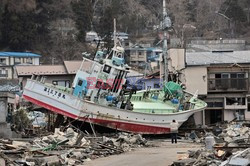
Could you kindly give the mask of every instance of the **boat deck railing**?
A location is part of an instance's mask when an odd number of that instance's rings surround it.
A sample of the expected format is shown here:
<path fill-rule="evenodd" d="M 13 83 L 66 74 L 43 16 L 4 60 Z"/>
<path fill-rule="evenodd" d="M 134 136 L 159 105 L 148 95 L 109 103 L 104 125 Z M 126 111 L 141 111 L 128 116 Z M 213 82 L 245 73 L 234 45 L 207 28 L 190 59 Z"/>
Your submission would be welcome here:
<path fill-rule="evenodd" d="M 33 74 L 30 80 L 35 81 L 41 84 L 43 84 L 48 87 L 53 88 L 62 92 L 72 95 L 73 94 L 73 90 L 72 88 L 62 87 L 64 86 L 54 85 L 49 83 L 45 83 L 46 79 L 46 76 L 34 75 Z"/>
<path fill-rule="evenodd" d="M 144 90 L 146 91 L 141 91 L 138 93 L 131 97 L 131 101 L 134 102 L 144 102 L 149 103 L 147 102 L 158 103 L 163 103 L 167 105 L 172 107 L 174 109 L 168 109 L 167 107 L 164 109 L 155 109 L 139 108 L 135 109 L 136 112 L 151 113 L 158 113 L 162 114 L 169 113 L 173 113 L 191 110 L 196 109 L 206 108 L 206 103 L 197 98 L 198 97 L 194 94 L 189 93 L 185 91 L 184 92 L 184 99 L 179 99 L 179 101 L 178 103 L 174 103 L 170 100 L 168 100 L 164 101 L 164 95 L 162 92 L 164 91 L 154 90 L 149 91 L 151 92 Z"/>

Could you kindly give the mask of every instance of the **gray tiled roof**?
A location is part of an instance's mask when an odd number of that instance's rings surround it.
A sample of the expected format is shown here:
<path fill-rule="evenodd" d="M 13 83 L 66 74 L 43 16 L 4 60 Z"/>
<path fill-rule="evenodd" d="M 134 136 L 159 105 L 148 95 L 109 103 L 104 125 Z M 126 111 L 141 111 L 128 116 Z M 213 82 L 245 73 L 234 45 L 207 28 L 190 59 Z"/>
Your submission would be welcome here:
<path fill-rule="evenodd" d="M 224 52 L 186 52 L 186 62 L 188 66 L 199 65 L 219 64 L 223 64 L 240 63 L 250 63 L 250 51 L 228 51 Z"/>

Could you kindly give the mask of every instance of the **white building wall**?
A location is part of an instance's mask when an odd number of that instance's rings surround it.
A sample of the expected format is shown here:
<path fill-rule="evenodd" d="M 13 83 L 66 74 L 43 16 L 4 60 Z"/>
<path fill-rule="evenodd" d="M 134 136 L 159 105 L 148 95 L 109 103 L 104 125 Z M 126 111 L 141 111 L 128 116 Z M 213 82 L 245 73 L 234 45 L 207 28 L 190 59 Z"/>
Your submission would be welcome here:
<path fill-rule="evenodd" d="M 6 121 L 7 110 L 6 112 L 7 106 L 6 99 L 0 99 L 0 115 L 1 113 L 0 119 L 0 123 L 2 123 Z"/>
<path fill-rule="evenodd" d="M 180 71 L 180 70 L 185 68 L 185 49 L 170 49 L 168 52 L 170 57 L 169 64 L 169 70 L 172 71 L 176 70 Z"/>
<path fill-rule="evenodd" d="M 10 65 L 14 65 L 14 57 L 10 57 Z"/>
<path fill-rule="evenodd" d="M 6 57 L 6 65 L 10 65 L 9 62 L 9 57 Z"/>
<path fill-rule="evenodd" d="M 39 65 L 39 58 L 33 58 L 33 64 L 35 65 Z"/>
<path fill-rule="evenodd" d="M 245 120 L 250 120 L 250 111 L 245 110 Z"/>
<path fill-rule="evenodd" d="M 6 69 L 8 73 L 8 77 L 6 78 L 10 79 L 14 79 L 12 77 L 12 68 L 8 68 L 10 67 L 6 68 Z"/>
<path fill-rule="evenodd" d="M 194 67 L 188 67 L 184 70 L 184 74 L 182 82 L 185 83 L 186 87 L 186 89 L 188 92 L 195 93 L 198 89 L 198 94 L 201 95 L 206 95 L 207 93 L 207 70 L 206 66 L 196 66 Z"/>
<path fill-rule="evenodd" d="M 194 118 L 196 126 L 197 125 L 203 125 L 203 112 L 201 111 L 199 112 L 194 113 Z"/>
<path fill-rule="evenodd" d="M 235 119 L 234 113 L 236 112 L 233 110 L 225 110 L 223 111 L 224 117 L 224 121 L 233 121 L 231 120 Z"/>

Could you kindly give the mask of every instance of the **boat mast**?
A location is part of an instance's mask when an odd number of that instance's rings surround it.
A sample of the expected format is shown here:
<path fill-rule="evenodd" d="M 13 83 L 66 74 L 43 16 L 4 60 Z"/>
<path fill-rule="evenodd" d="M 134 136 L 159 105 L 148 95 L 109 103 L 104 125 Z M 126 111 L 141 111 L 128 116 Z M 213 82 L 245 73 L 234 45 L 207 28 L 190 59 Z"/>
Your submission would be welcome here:
<path fill-rule="evenodd" d="M 164 43 L 163 41 L 163 54 L 164 66 L 163 70 L 164 68 L 164 82 L 167 82 L 168 80 L 168 64 L 167 59 L 168 61 L 167 45 L 167 29 L 171 27 L 171 21 L 167 14 L 166 3 L 166 2 L 167 1 L 163 0 L 163 14 L 162 29 L 164 34 L 163 39 Z"/>

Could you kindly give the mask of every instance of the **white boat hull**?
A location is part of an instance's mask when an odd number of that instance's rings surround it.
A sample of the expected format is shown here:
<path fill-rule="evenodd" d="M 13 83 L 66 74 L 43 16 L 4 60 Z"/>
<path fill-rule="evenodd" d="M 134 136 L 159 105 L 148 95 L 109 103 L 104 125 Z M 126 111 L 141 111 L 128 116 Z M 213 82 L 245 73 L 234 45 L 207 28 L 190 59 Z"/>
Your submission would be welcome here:
<path fill-rule="evenodd" d="M 205 108 L 183 111 L 174 113 L 164 114 L 148 114 L 130 111 L 130 110 L 119 109 L 112 107 L 108 107 L 100 105 L 87 101 L 78 98 L 72 95 L 65 92 L 60 91 L 56 88 L 50 87 L 36 81 L 32 80 L 28 80 L 24 90 L 23 97 L 27 100 L 35 104 L 45 108 L 54 112 L 68 117 L 82 121 L 90 122 L 96 124 L 110 128 L 128 132 L 138 133 L 145 134 L 164 134 L 170 132 L 170 124 L 174 118 L 176 120 L 179 122 L 179 126 L 184 122 L 194 113 L 202 110 Z"/>

